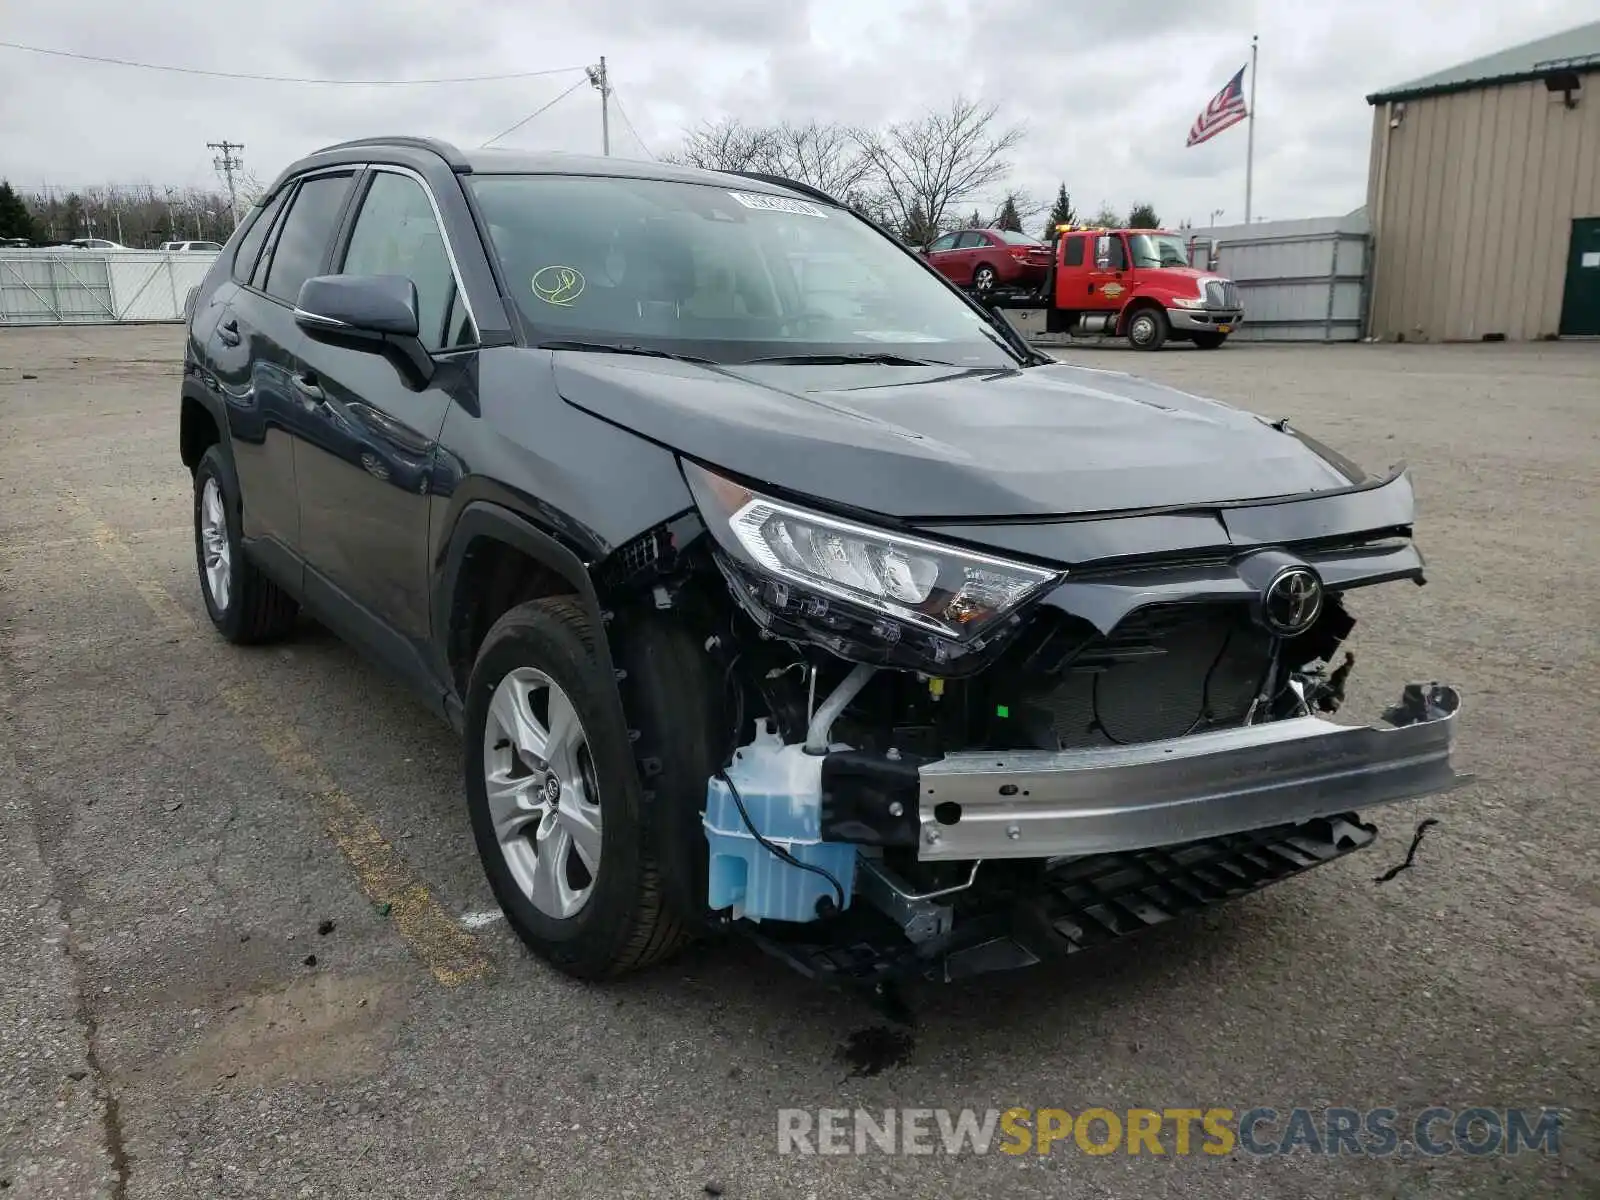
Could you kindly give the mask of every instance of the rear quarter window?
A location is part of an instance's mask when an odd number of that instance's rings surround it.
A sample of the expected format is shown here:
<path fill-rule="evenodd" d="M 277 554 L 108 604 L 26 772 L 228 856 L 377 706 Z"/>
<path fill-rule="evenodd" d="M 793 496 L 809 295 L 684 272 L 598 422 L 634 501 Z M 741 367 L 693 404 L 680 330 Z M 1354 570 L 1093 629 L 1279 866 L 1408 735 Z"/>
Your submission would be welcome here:
<path fill-rule="evenodd" d="M 248 283 L 268 233 L 282 207 L 290 188 L 285 188 L 256 213 L 253 220 L 238 244 L 233 263 L 232 275 L 236 282 Z M 172 249 L 182 249 L 183 243 L 169 243 Z"/>

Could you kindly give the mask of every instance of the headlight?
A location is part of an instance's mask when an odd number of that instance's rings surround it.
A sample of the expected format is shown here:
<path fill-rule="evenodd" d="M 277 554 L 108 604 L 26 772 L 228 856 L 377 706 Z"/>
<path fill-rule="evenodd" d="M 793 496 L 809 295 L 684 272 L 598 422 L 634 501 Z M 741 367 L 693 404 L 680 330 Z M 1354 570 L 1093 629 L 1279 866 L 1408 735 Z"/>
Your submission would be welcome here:
<path fill-rule="evenodd" d="M 687 461 L 682 466 L 703 517 L 719 544 L 749 567 L 813 592 L 835 597 L 961 642 L 972 638 L 1064 574 L 851 522 L 767 497 Z"/>
<path fill-rule="evenodd" d="M 1171 302 L 1172 306 L 1188 309 L 1199 308 L 1204 306 L 1204 300 L 1201 298 L 1175 297 Z"/>

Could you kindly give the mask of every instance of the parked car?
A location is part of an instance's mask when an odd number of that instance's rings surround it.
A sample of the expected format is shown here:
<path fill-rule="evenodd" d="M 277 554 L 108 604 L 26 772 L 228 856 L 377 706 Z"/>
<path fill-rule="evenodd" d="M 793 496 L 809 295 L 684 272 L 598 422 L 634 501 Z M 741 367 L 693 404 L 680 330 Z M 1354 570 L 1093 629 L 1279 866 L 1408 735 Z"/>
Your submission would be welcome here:
<path fill-rule="evenodd" d="M 1443 684 L 1414 685 L 1374 724 L 1334 724 L 1349 672 L 1349 592 L 1422 577 L 1408 476 L 1367 472 L 1290 427 L 1133 377 L 1048 360 L 891 236 L 805 185 L 663 164 L 481 150 L 400 137 L 334 145 L 287 168 L 252 210 L 206 274 L 187 323 L 177 442 L 193 478 L 196 567 L 206 611 L 224 639 L 246 645 L 290 636 L 302 607 L 403 680 L 462 735 L 467 824 L 509 926 L 538 954 L 579 977 L 611 976 L 664 958 L 693 936 L 737 930 L 812 975 L 873 988 L 909 974 L 949 979 L 1063 955 L 1286 878 L 1370 844 L 1376 833 L 1354 810 L 1449 789 L 1457 694 Z"/>
<path fill-rule="evenodd" d="M 190 240 L 192 241 L 171 241 L 162 243 L 159 249 L 163 251 L 174 252 L 218 252 L 222 249 L 221 245 L 213 241 Z"/>
<path fill-rule="evenodd" d="M 1023 233 L 989 228 L 972 228 L 948 233 L 932 242 L 926 249 L 927 260 L 942 274 L 957 284 L 984 296 L 998 289 L 1035 290 L 1046 281 L 1052 259 L 1050 247 L 1044 242 Z"/>
<path fill-rule="evenodd" d="M 127 250 L 129 247 L 107 239 L 86 237 L 72 239 L 68 244 L 76 248 L 102 251 L 121 250 Z"/>

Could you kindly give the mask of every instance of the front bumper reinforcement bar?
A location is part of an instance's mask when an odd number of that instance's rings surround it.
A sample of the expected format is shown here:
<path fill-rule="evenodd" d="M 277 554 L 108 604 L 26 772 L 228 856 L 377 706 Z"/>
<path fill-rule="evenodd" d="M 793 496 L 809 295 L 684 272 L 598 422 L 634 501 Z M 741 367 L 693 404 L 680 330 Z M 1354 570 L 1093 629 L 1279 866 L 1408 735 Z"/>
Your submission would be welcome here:
<path fill-rule="evenodd" d="M 1455 689 L 1434 683 L 1409 685 L 1381 724 L 1357 728 L 1306 716 L 1146 743 L 1091 750 L 959 752 L 919 765 L 919 860 L 927 861 L 1075 856 L 1123 852 L 1178 844 L 1326 817 L 1452 789 L 1470 778 L 1454 771 L 1450 758 L 1460 698 Z"/>

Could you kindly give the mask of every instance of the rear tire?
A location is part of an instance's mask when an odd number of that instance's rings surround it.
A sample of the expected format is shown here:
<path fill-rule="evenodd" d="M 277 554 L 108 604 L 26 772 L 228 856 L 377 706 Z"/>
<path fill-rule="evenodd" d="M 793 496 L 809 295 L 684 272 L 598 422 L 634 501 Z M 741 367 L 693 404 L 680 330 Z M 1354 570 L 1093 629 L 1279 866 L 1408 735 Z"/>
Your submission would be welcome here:
<path fill-rule="evenodd" d="M 1211 332 L 1199 332 L 1192 335 L 1192 341 L 1197 348 L 1203 350 L 1214 350 L 1220 348 L 1227 339 L 1228 335 Z"/>
<path fill-rule="evenodd" d="M 251 562 L 242 549 L 239 490 L 233 469 L 221 446 L 214 444 L 203 454 L 194 472 L 194 522 L 197 565 L 203 600 L 212 623 L 225 639 L 236 644 L 257 644 L 277 640 L 293 630 L 299 604 Z"/>
<path fill-rule="evenodd" d="M 1153 307 L 1144 307 L 1135 311 L 1129 318 L 1126 337 L 1135 349 L 1143 351 L 1156 351 L 1162 347 L 1170 332 L 1170 324 L 1163 310 Z"/>
<path fill-rule="evenodd" d="M 488 882 L 513 931 L 533 952 L 566 973 L 585 979 L 615 977 L 664 959 L 685 944 L 687 933 L 664 897 L 651 828 L 626 729 L 615 719 L 614 678 L 593 654 L 594 633 L 581 605 L 567 596 L 527 602 L 508 611 L 487 633 L 471 673 L 465 707 L 465 781 L 471 827 Z M 561 764 L 567 755 L 551 755 L 558 783 L 538 782 L 538 773 L 507 781 L 528 758 L 503 735 L 504 704 L 516 700 L 522 679 L 544 680 L 546 722 L 553 720 L 558 695 L 577 724 L 570 772 Z M 560 851 L 559 828 L 569 828 L 576 844 L 584 810 L 591 815 L 593 869 L 572 867 L 571 857 L 550 858 L 546 849 Z M 524 777 L 530 780 L 512 801 L 489 802 L 490 773 L 497 775 L 497 796 Z M 565 906 L 551 906 L 548 875 L 540 885 L 537 871 L 554 870 Z M 543 729 L 553 739 L 554 724 Z"/>
<path fill-rule="evenodd" d="M 997 278 L 994 268 L 987 264 L 981 264 L 974 270 L 972 289 L 980 296 L 987 296 L 993 293 Z"/>

